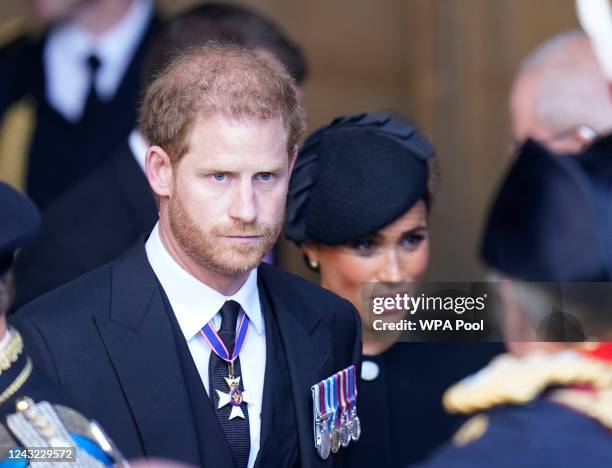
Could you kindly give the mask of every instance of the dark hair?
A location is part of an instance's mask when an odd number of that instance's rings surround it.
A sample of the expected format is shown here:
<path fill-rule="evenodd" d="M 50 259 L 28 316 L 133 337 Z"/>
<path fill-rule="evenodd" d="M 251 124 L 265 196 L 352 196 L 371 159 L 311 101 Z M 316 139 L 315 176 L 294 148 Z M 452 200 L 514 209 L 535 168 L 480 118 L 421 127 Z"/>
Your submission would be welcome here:
<path fill-rule="evenodd" d="M 308 74 L 306 60 L 301 48 L 288 37 L 277 24 L 270 19 L 252 9 L 232 4 L 212 2 L 198 5 L 183 12 L 169 21 L 153 42 L 145 60 L 141 89 L 145 90 L 166 67 L 178 53 L 194 47 L 202 46 L 211 41 L 232 44 L 252 49 L 261 49 L 270 53 L 283 64 L 298 85 L 304 82 Z"/>

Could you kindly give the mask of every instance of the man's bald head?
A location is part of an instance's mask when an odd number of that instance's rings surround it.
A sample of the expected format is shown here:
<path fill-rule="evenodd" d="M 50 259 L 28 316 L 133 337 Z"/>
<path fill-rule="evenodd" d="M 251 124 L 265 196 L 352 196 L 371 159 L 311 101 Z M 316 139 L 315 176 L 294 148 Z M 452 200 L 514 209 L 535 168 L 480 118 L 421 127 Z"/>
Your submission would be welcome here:
<path fill-rule="evenodd" d="M 553 151 L 565 153 L 576 153 L 595 135 L 589 129 L 596 134 L 604 134 L 612 131 L 612 97 L 609 92 L 608 85 L 595 56 L 589 38 L 581 31 L 571 31 L 556 36 L 540 46 L 524 60 L 513 85 L 510 103 L 513 137 L 519 143 L 530 137 L 543 143 Z"/>

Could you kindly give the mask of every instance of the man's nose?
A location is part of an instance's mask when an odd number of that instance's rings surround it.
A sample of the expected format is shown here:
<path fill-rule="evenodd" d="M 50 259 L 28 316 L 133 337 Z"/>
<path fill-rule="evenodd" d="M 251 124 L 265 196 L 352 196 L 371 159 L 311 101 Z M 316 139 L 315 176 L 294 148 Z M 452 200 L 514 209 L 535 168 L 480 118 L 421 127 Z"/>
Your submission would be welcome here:
<path fill-rule="evenodd" d="M 229 212 L 230 217 L 244 223 L 253 223 L 257 217 L 257 209 L 254 190 L 250 180 L 245 181 L 240 181 L 234 189 L 235 191 L 233 195 Z"/>

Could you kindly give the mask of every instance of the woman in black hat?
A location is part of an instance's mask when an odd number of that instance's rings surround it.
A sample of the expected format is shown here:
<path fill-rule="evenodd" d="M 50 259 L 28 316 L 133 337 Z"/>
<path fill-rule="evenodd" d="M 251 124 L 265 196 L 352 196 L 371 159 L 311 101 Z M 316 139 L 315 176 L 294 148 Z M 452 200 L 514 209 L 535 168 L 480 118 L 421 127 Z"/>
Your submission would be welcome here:
<path fill-rule="evenodd" d="M 321 272 L 321 285 L 353 303 L 362 315 L 364 357 L 359 384 L 358 408 L 363 430 L 362 437 L 352 450 L 350 467 L 397 467 L 422 459 L 436 446 L 446 440 L 457 423 L 442 411 L 441 398 L 445 387 L 486 363 L 491 354 L 475 347 L 446 343 L 396 343 L 397 336 L 381 341 L 360 306 L 363 283 L 376 283 L 378 288 L 389 288 L 390 283 L 421 281 L 426 271 L 429 258 L 429 162 L 434 153 L 433 146 L 412 126 L 387 114 L 363 114 L 358 116 L 338 118 L 309 137 L 298 157 L 289 188 L 286 236 L 302 248 L 309 266 Z"/>

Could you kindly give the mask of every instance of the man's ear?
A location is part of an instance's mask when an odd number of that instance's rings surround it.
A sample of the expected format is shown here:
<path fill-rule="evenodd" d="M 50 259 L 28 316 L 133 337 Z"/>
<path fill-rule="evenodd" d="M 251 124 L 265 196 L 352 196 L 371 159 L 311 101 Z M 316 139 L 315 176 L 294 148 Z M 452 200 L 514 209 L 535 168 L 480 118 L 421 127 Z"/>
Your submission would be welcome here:
<path fill-rule="evenodd" d="M 146 156 L 145 166 L 147 178 L 154 193 L 159 197 L 167 197 L 171 195 L 173 190 L 173 168 L 168 154 L 159 146 L 153 146 L 148 149 Z"/>
<path fill-rule="evenodd" d="M 289 176 L 291 176 L 292 171 L 295 164 L 299 148 L 298 145 L 295 145 L 292 150 L 289 156 Z"/>

